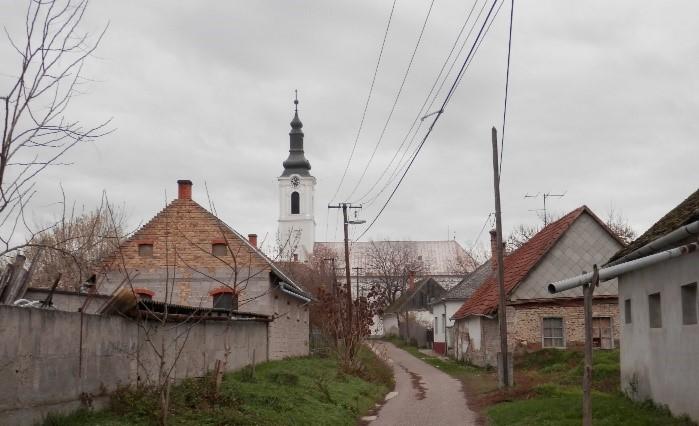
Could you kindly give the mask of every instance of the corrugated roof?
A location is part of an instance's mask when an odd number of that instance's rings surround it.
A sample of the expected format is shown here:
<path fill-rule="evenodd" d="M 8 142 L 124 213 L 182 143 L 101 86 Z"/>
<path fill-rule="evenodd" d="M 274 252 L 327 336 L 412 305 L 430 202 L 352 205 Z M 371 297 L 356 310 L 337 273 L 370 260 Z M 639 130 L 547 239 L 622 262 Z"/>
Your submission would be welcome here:
<path fill-rule="evenodd" d="M 618 259 L 629 254 L 651 242 L 665 235 L 682 226 L 694 221 L 699 220 L 699 188 L 697 190 L 650 227 L 648 230 L 626 247 L 617 252 L 610 260 L 610 262 Z"/>
<path fill-rule="evenodd" d="M 490 259 L 462 279 L 459 283 L 447 292 L 440 300 L 464 300 L 469 298 L 485 281 L 492 273 L 491 263 Z"/>
<path fill-rule="evenodd" d="M 546 226 L 518 249 L 504 259 L 504 281 L 506 293 L 510 294 L 514 289 L 540 261 L 583 212 L 587 212 L 597 220 L 600 221 L 585 205 L 565 215 L 560 219 Z M 498 293 L 497 274 L 492 273 L 488 278 L 471 296 L 451 318 L 458 319 L 471 315 L 489 315 L 497 310 L 498 302 Z"/>
<path fill-rule="evenodd" d="M 358 242 L 352 243 L 350 247 L 350 263 L 352 268 L 358 267 L 363 268 L 363 274 L 367 275 L 372 273 L 370 253 L 375 245 L 394 245 L 402 249 L 407 249 L 414 253 L 416 257 L 420 257 L 426 270 L 420 274 L 427 275 L 457 275 L 454 271 L 458 257 L 467 257 L 467 253 L 461 245 L 455 240 L 445 240 L 443 241 L 380 241 Z M 344 265 L 344 242 L 315 242 L 315 248 L 324 247 L 338 254 L 338 265 Z"/>

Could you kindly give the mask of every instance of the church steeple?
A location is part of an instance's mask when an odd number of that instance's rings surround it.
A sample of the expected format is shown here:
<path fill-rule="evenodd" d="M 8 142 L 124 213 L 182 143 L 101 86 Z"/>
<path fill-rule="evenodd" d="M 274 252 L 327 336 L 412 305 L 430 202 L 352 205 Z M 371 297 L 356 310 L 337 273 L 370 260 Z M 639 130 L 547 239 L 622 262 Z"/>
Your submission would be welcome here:
<path fill-rule="evenodd" d="M 295 114 L 290 124 L 291 126 L 291 130 L 289 134 L 290 138 L 290 145 L 289 156 L 283 163 L 284 170 L 281 176 L 289 176 L 293 174 L 297 174 L 301 176 L 310 176 L 309 170 L 311 169 L 310 162 L 305 158 L 303 146 L 303 142 L 304 134 L 302 130 L 303 125 L 298 115 L 298 98 L 296 92 L 296 97 L 294 101 L 295 107 Z"/>

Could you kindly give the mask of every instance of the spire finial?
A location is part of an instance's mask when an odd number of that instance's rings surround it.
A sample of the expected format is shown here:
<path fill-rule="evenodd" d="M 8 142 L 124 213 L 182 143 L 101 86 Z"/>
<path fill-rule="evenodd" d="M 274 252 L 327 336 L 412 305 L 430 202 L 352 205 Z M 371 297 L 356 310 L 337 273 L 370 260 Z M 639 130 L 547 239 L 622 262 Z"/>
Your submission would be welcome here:
<path fill-rule="evenodd" d="M 295 90 L 295 98 L 294 102 L 295 106 L 295 112 L 298 112 L 298 102 L 299 104 L 298 97 L 298 90 Z"/>

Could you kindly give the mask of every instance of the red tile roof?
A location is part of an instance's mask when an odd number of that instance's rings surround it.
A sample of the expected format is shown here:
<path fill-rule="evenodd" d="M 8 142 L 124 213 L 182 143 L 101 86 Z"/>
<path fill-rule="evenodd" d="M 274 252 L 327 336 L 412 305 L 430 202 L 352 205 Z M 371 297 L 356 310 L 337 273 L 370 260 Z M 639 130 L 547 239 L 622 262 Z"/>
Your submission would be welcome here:
<path fill-rule="evenodd" d="M 559 239 L 570 227 L 573 223 L 583 212 L 588 212 L 594 219 L 599 220 L 585 205 L 565 215 L 560 219 L 546 226 L 518 249 L 504 258 L 504 279 L 506 291 L 508 296 L 516 287 L 543 258 Z M 452 319 L 459 319 L 471 315 L 488 315 L 494 313 L 498 306 L 498 286 L 496 273 L 491 273 L 487 279 L 470 298 L 466 300 L 457 312 L 453 315 Z"/>

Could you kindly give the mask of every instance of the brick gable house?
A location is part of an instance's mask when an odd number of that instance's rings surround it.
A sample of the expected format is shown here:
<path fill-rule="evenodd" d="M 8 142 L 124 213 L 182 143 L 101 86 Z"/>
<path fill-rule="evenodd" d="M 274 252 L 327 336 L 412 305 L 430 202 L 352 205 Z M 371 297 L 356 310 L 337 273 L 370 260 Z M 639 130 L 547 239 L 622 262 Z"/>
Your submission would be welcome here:
<path fill-rule="evenodd" d="M 512 350 L 520 349 L 533 350 L 544 347 L 564 348 L 581 344 L 584 339 L 582 290 L 574 289 L 553 295 L 549 294 L 546 287 L 548 283 L 591 269 L 593 263 L 603 264 L 609 256 L 623 247 L 621 240 L 586 206 L 582 206 L 545 227 L 519 248 L 505 257 L 504 262 L 508 331 L 508 347 Z M 455 321 L 455 338 L 460 356 L 477 365 L 495 365 L 499 347 L 497 266 L 491 258 L 491 273 L 480 286 L 452 317 Z M 601 284 L 595 291 L 593 306 L 595 341 L 600 348 L 613 348 L 618 340 L 617 281 L 613 280 Z M 493 249 L 495 236 L 492 230 L 491 237 Z"/>
<path fill-rule="evenodd" d="M 289 278 L 264 254 L 257 247 L 256 234 L 245 238 L 192 199 L 192 182 L 181 179 L 178 183 L 178 197 L 136 232 L 102 263 L 97 279 L 97 293 L 109 295 L 124 287 L 130 287 L 141 297 L 182 305 L 210 308 L 215 307 L 267 315 L 271 318 L 268 330 L 269 351 L 268 359 L 278 359 L 290 356 L 308 355 L 309 321 L 308 306 L 311 296 Z"/>

